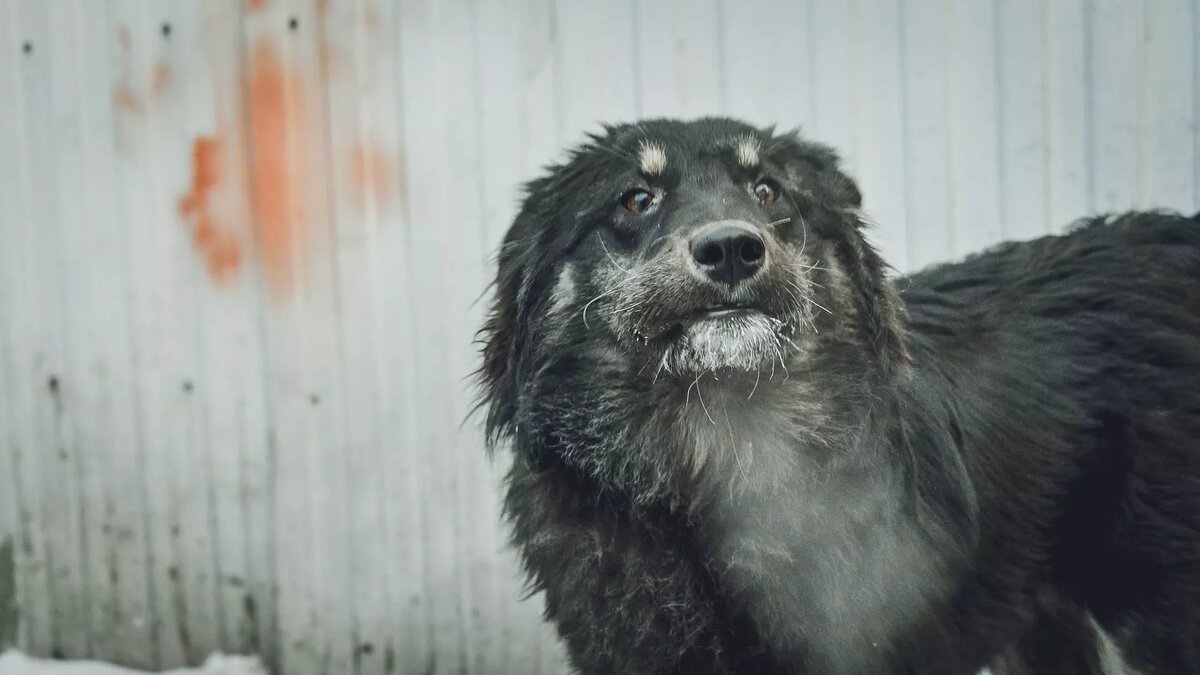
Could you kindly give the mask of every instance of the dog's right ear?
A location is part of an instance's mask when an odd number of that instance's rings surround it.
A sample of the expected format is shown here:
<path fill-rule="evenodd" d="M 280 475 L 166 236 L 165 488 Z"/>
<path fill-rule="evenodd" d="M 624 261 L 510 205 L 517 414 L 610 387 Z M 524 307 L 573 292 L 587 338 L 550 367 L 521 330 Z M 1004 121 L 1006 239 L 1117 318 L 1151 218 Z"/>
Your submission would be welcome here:
<path fill-rule="evenodd" d="M 517 406 L 516 366 L 521 315 L 520 306 L 521 290 L 524 284 L 524 262 L 518 242 L 514 241 L 510 232 L 498 255 L 498 272 L 494 285 L 494 295 L 488 317 L 477 335 L 481 345 L 482 363 L 477 375 L 482 388 L 479 406 L 486 409 L 485 428 L 488 445 L 493 445 L 502 437 L 510 433 Z"/>
<path fill-rule="evenodd" d="M 556 273 L 554 261 L 560 259 L 578 235 L 577 229 L 552 227 L 553 223 L 573 220 L 562 216 L 562 206 L 556 195 L 584 195 L 583 201 L 594 187 L 589 184 L 589 154 L 581 148 L 574 151 L 572 163 L 548 165 L 544 175 L 525 184 L 525 197 L 498 253 L 498 267 L 490 313 L 477 335 L 477 342 L 481 344 L 482 365 L 476 373 L 482 389 L 478 408 L 486 409 L 485 430 L 489 446 L 514 433 L 524 368 L 536 357 L 532 351 L 539 326 L 536 318 L 544 308 L 546 289 Z"/>

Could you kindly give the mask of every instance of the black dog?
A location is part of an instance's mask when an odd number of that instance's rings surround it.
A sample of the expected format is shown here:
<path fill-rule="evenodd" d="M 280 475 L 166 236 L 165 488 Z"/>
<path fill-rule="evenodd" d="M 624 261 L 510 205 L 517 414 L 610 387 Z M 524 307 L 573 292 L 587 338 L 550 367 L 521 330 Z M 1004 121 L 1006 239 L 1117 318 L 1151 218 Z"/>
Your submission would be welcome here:
<path fill-rule="evenodd" d="M 863 235 L 859 191 L 826 147 L 722 118 L 692 122 L 656 121 L 611 127 L 533 183 L 502 248 L 492 314 L 482 332 L 484 405 L 492 441 L 511 440 L 516 460 L 507 481 L 506 509 L 525 566 L 578 669 L 588 673 L 870 673 L 973 674 L 988 663 L 1005 672 L 1070 673 L 1129 667 L 1142 675 L 1200 673 L 1200 222 L 1173 214 L 1138 213 L 1086 221 L 1068 235 L 1012 245 L 893 282 Z"/>

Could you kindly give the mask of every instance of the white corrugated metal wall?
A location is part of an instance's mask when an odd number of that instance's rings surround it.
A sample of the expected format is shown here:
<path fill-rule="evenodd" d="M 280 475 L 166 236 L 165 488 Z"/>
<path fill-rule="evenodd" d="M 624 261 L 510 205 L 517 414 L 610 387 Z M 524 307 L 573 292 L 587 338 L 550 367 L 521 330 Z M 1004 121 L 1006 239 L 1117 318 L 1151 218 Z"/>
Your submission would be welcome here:
<path fill-rule="evenodd" d="M 15 541 L 21 645 L 37 653 L 92 656 L 146 667 L 194 661 L 211 649 L 264 652 L 286 673 L 551 673 L 565 668 L 535 601 L 519 602 L 520 589 L 498 520 L 495 485 L 501 468 L 487 464 L 476 424 L 459 425 L 471 408 L 472 333 L 480 322 L 491 254 L 515 209 L 516 185 L 597 120 L 722 112 L 794 127 L 841 148 L 864 187 L 880 246 L 897 268 L 910 269 L 997 241 L 1048 232 L 1087 212 L 1140 206 L 1200 209 L 1200 0 L 710 0 L 700 1 L 0 0 L 0 537 Z"/>

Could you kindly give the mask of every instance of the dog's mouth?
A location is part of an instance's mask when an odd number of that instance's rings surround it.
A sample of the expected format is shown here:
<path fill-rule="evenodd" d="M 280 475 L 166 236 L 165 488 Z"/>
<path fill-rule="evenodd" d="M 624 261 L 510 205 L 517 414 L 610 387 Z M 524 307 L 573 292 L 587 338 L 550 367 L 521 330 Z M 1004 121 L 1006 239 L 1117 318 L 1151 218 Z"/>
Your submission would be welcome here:
<path fill-rule="evenodd" d="M 648 363 L 655 364 L 655 372 L 682 373 L 744 371 L 752 373 L 785 359 L 804 338 L 798 334 L 811 320 L 803 303 L 804 291 L 787 282 L 766 279 L 724 290 L 701 285 L 671 284 L 669 278 L 651 292 L 619 301 L 613 316 L 618 319 L 618 337 L 629 338 L 625 345 Z"/>
<path fill-rule="evenodd" d="M 654 330 L 643 334 L 647 342 L 672 342 L 694 329 L 704 326 L 713 327 L 724 324 L 734 324 L 746 319 L 757 317 L 770 319 L 772 315 L 766 308 L 755 304 L 719 302 L 680 312 L 673 318 L 663 322 Z"/>
<path fill-rule="evenodd" d="M 698 309 L 690 313 L 686 318 L 688 322 L 723 319 L 746 315 L 754 313 L 766 314 L 763 308 L 749 304 L 720 303 Z"/>
<path fill-rule="evenodd" d="M 754 372 L 779 359 L 784 348 L 786 327 L 785 323 L 764 307 L 752 304 L 718 303 L 705 305 L 687 312 L 670 321 L 642 343 L 651 349 L 662 350 L 654 358 L 658 360 L 661 369 L 681 373 L 742 371 Z"/>

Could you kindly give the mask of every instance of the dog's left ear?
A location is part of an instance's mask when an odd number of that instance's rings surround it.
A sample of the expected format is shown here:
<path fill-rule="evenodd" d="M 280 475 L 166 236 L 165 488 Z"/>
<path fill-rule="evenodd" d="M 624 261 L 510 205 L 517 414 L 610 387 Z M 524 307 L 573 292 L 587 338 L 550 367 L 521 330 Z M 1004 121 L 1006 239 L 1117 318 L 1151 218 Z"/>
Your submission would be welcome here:
<path fill-rule="evenodd" d="M 829 153 L 832 158 L 828 163 L 823 165 L 818 175 L 821 188 L 837 202 L 854 209 L 862 207 L 862 194 L 855 181 L 840 169 L 840 160 L 833 150 L 821 146 L 822 150 Z"/>
<path fill-rule="evenodd" d="M 805 192 L 812 195 L 830 207 L 842 209 L 849 208 L 861 208 L 863 196 L 854 180 L 841 170 L 839 156 L 830 146 L 801 140 L 795 131 L 768 142 L 779 148 L 779 153 L 788 172 L 788 180 Z"/>
<path fill-rule="evenodd" d="M 895 372 L 912 361 L 904 342 L 903 305 L 894 287 L 888 282 L 886 272 L 887 266 L 863 235 L 864 220 L 860 216 L 862 194 L 853 179 L 841 170 L 839 155 L 831 147 L 802 140 L 794 131 L 773 141 L 794 188 L 837 216 L 837 221 L 851 226 L 834 230 L 836 254 L 844 267 L 855 272 L 849 276 L 856 280 L 854 298 L 863 318 L 862 324 L 866 342 L 877 348 L 883 371 Z"/>

